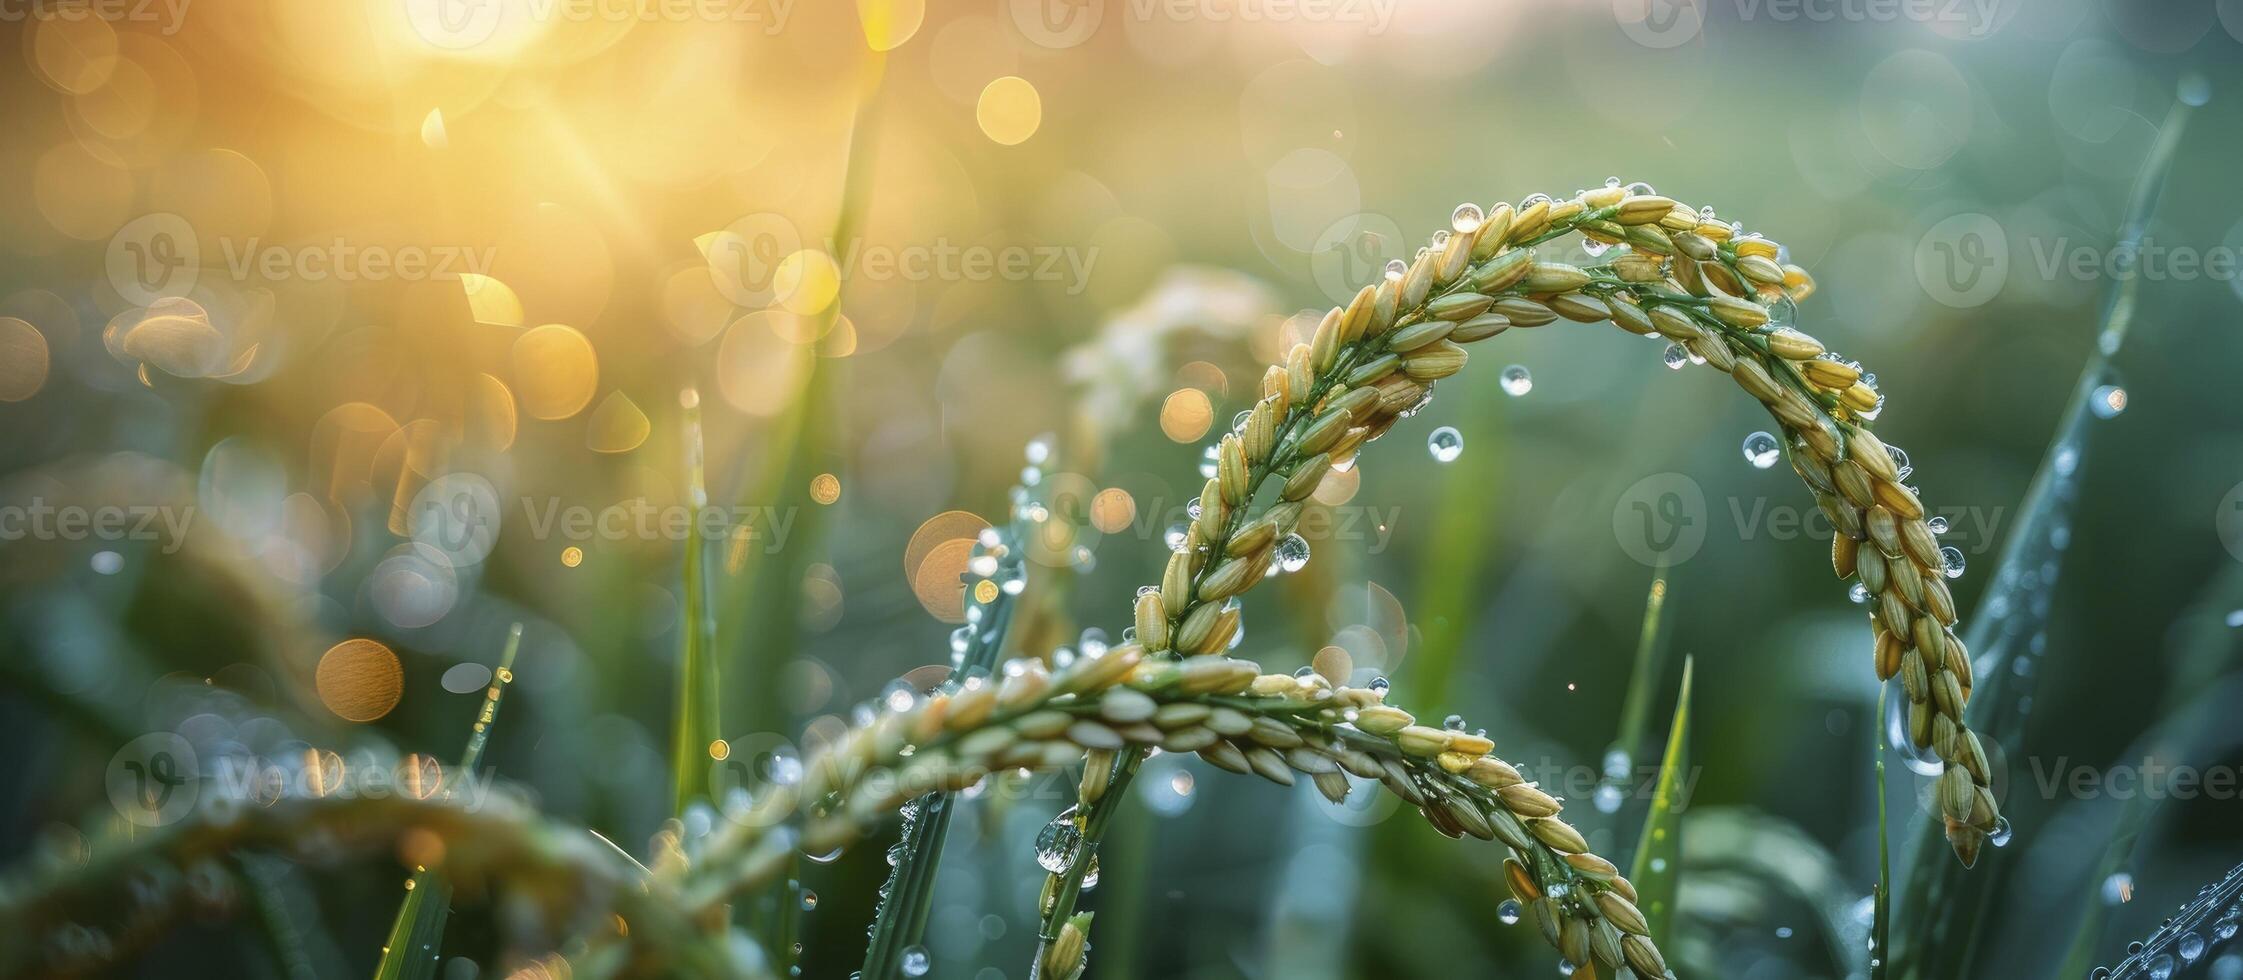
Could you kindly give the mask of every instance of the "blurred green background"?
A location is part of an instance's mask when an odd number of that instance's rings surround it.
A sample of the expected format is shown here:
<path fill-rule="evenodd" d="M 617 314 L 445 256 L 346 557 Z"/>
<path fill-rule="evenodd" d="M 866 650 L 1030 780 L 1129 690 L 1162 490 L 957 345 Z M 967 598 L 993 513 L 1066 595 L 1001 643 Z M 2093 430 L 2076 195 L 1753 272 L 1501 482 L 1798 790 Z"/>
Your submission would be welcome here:
<path fill-rule="evenodd" d="M 2010 678 L 1987 730 L 2004 744 L 2013 840 L 1975 870 L 1943 975 L 2056 976 L 2076 942 L 2103 964 L 2243 858 L 2234 654 L 2243 616 L 2243 400 L 2237 396 L 2243 7 L 2108 0 L 1901 4 L 1724 0 L 1494 4 L 1452 0 L 1159 4 L 1112 0 L 780 5 L 199 2 L 174 9 L 50 3 L 7 19 L 0 73 L 12 138 L 0 150 L 0 526 L 2 857 L 30 861 L 109 813 L 103 781 L 135 737 L 173 731 L 207 754 L 373 746 L 452 757 L 492 664 L 509 622 L 526 624 L 516 682 L 483 763 L 636 854 L 672 811 L 670 725 L 685 617 L 679 538 L 637 530 L 573 537 L 543 515 L 690 501 L 682 391 L 699 393 L 710 499 L 743 506 L 754 529 L 713 544 L 727 753 L 830 725 L 899 676 L 941 677 L 974 521 L 1002 523 L 1032 439 L 1056 447 L 1039 476 L 1059 524 L 1031 567 L 1038 615 L 1014 640 L 1026 656 L 1121 636 L 1134 587 L 1155 581 L 1207 444 L 1317 315 L 1445 223 L 1452 207 L 1638 180 L 1781 241 L 1820 284 L 1798 325 L 1876 372 L 1890 403 L 1879 423 L 1968 561 L 1957 603 L 2016 638 L 1979 654 Z M 1748 465 L 1738 446 L 1768 421 L 1704 369 L 1665 370 L 1658 343 L 1563 322 L 1479 346 L 1465 377 L 1317 493 L 1332 518 L 1307 568 L 1253 597 L 1240 655 L 1286 671 L 1335 646 L 1423 718 L 1460 712 L 1568 797 L 1594 847 L 1625 863 L 1642 820 L 1648 775 L 1609 813 L 1588 804 L 1633 682 L 1648 692 L 1649 725 L 1630 762 L 1654 766 L 1685 653 L 1697 665 L 1676 958 L 1685 976 L 1861 976 L 1877 857 L 1877 688 L 1861 614 L 1828 573 L 1827 528 L 1791 475 Z M 1166 757 L 1105 852 L 1093 976 L 1548 976 L 1557 963 L 1530 927 L 1501 924 L 1500 851 L 1449 843 L 1390 801 L 1350 810 Z M 955 825 L 927 943 L 935 977 L 1025 977 L 1040 884 L 1030 841 L 1073 790 L 1056 776 L 992 791 Z M 392 857 L 281 869 L 318 976 L 369 972 L 399 897 Z M 884 866 L 880 841 L 803 869 L 805 975 L 855 970 Z M 183 927 L 122 958 L 118 976 L 284 976 L 250 914 Z M 22 532 L 39 503 L 155 509 L 191 525 L 184 537 Z M 2191 799 L 2074 791 L 2051 773 L 2137 771 L 2147 754 L 2207 775 Z M 2195 103 L 2131 265 L 2114 243 L 2176 100 Z M 1896 881 L 1915 868 L 1930 784 L 1886 754 Z M 447 976 L 505 973 L 504 914 L 462 906 Z M 2135 279 L 2127 341 L 2089 381 L 2105 411 L 2067 415 L 2115 289 Z M 1679 486 L 1696 536 L 1651 561 L 1631 503 Z M 377 640 L 399 666 L 359 684 L 321 685 L 321 665 L 349 638 Z M 1650 583 L 1667 583 L 1652 671 L 1634 671 Z M 2056 548 L 2026 549 L 1998 603 L 1982 603 L 2021 527 Z M 2028 521 L 2027 489 L 2045 461 L 2062 498 Z M 1424 448 L 1441 425 L 1464 441 L 1448 463 Z M 2243 977 L 2217 943 L 2193 969 Z M 1531 371 L 1531 391 L 1496 384 L 1508 364 Z"/>

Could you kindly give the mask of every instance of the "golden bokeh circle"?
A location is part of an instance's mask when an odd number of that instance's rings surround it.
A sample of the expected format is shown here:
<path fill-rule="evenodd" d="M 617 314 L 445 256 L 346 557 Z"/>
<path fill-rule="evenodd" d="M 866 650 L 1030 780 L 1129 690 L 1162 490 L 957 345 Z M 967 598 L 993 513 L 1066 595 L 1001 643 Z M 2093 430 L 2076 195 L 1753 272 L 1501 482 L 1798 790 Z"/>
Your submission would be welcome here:
<path fill-rule="evenodd" d="M 1211 427 L 1213 419 L 1213 408 L 1205 392 L 1192 386 L 1173 391 L 1164 401 L 1159 416 L 1161 429 L 1168 438 L 1179 443 L 1193 442 L 1203 437 Z"/>
<path fill-rule="evenodd" d="M 43 334 L 29 322 L 15 317 L 0 317 L 0 402 L 19 402 L 29 399 L 43 387 L 49 371 L 49 349 Z"/>
<path fill-rule="evenodd" d="M 1039 128 L 1042 114 L 1040 96 L 1033 84 L 1017 76 L 1003 76 L 992 81 L 981 91 L 976 108 L 977 123 L 988 138 L 1002 145 L 1016 145 L 1029 139 Z"/>
<path fill-rule="evenodd" d="M 351 638 L 336 644 L 322 655 L 315 669 L 315 689 L 321 701 L 331 712 L 348 721 L 363 723 L 379 720 L 395 708 L 402 695 L 402 667 L 396 655 L 380 642 L 365 638 Z"/>
<path fill-rule="evenodd" d="M 594 395 L 598 380 L 598 358 L 589 340 L 572 327 L 560 324 L 546 324 L 521 334 L 512 347 L 514 386 L 521 408 L 533 418 L 548 420 L 566 419 L 581 411 Z"/>
<path fill-rule="evenodd" d="M 1110 487 L 1098 492 L 1092 499 L 1090 509 L 1090 522 L 1097 530 L 1105 534 L 1116 534 L 1129 527 L 1136 515 L 1136 503 L 1134 497 L 1127 491 L 1119 487 Z"/>
<path fill-rule="evenodd" d="M 837 476 L 831 473 L 820 473 L 811 480 L 809 489 L 813 500 L 822 505 L 831 505 L 839 499 L 841 492 L 841 483 Z"/>

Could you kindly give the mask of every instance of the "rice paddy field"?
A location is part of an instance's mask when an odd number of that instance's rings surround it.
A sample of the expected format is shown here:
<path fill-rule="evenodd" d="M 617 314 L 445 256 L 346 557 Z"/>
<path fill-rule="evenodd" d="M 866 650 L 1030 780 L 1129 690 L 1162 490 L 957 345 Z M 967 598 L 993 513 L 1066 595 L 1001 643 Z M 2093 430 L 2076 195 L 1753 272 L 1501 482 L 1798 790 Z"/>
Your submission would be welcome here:
<path fill-rule="evenodd" d="M 2243 978 L 2243 340 L 2242 5 L 2180 0 L 853 0 L 0 0 L 0 783 L 0 977 L 493 978 L 1809 978 Z"/>

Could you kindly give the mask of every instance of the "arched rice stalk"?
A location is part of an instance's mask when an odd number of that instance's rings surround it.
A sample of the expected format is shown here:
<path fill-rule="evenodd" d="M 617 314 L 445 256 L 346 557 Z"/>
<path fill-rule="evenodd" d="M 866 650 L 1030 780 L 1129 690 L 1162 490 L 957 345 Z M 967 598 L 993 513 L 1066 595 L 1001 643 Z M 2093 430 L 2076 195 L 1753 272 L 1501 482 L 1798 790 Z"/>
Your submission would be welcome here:
<path fill-rule="evenodd" d="M 1423 404 L 1436 382 L 1463 369 L 1468 345 L 1511 329 L 1568 321 L 1613 323 L 1634 334 L 1664 336 L 1689 356 L 1730 375 L 1769 410 L 1786 436 L 1790 459 L 1835 527 L 1832 562 L 1840 578 L 1858 577 L 1869 594 L 1878 675 L 1903 682 L 1911 738 L 1948 762 L 1938 793 L 1948 839 L 1961 861 L 1971 863 L 1999 820 L 1983 748 L 1962 721 L 1973 679 L 1967 651 L 1951 630 L 1957 615 L 1943 575 L 1946 563 L 1917 496 L 1870 427 L 1883 402 L 1858 369 L 1785 323 L 1783 315 L 1814 288 L 1804 269 L 1783 263 L 1782 247 L 1701 210 L 1616 182 L 1562 202 L 1540 195 L 1487 212 L 1467 204 L 1412 264 L 1395 260 L 1382 281 L 1327 312 L 1313 336 L 1265 374 L 1259 403 L 1220 445 L 1218 475 L 1207 483 L 1184 545 L 1172 555 L 1161 584 L 1139 595 L 1136 637 L 1158 656 L 1197 656 L 1225 649 L 1240 627 L 1237 597 L 1261 579 L 1324 474 Z M 1072 909 L 1088 859 L 1080 857 L 1048 890 L 1042 962 Z M 1540 258 L 1535 247 L 1570 232 L 1613 249 L 1605 263 L 1587 269 Z M 1138 757 L 1124 756 L 1105 772 L 1093 764 L 1088 780 L 1126 784 Z M 1107 813 L 1093 806 L 1077 816 L 1092 851 Z"/>

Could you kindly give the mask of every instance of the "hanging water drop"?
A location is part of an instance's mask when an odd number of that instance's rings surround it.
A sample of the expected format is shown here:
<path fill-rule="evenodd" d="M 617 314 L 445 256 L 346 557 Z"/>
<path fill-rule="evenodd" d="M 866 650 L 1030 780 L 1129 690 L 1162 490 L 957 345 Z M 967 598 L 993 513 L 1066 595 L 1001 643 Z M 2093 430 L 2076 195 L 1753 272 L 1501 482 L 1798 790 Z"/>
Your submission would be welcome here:
<path fill-rule="evenodd" d="M 2202 956 L 2206 948 L 2205 940 L 2200 936 L 2192 932 L 2183 935 L 2176 941 L 2176 950 L 2185 962 L 2193 962 Z"/>
<path fill-rule="evenodd" d="M 1521 920 L 1521 905 L 1516 899 L 1506 899 L 1500 903 L 1497 909 L 1497 920 L 1504 925 L 1515 925 Z"/>
<path fill-rule="evenodd" d="M 1183 548 L 1189 532 L 1186 524 L 1178 523 L 1171 525 L 1165 529 L 1163 539 L 1169 549 L 1173 551 Z"/>
<path fill-rule="evenodd" d="M 2099 418 L 2108 419 L 2120 414 L 2127 408 L 2129 396 L 2125 388 L 2115 385 L 2102 385 L 2092 391 L 2089 403 L 2090 411 Z"/>
<path fill-rule="evenodd" d="M 1532 390 L 1534 382 L 1528 369 L 1524 365 L 1513 364 L 1504 368 L 1499 377 L 1499 384 L 1506 393 L 1513 397 L 1524 396 Z"/>
<path fill-rule="evenodd" d="M 1452 213 L 1452 227 L 1456 233 L 1469 233 L 1477 230 L 1484 219 L 1483 211 L 1478 205 L 1467 202 L 1457 206 Z"/>
<path fill-rule="evenodd" d="M 1037 863 L 1051 874 L 1063 874 L 1076 860 L 1082 845 L 1082 833 L 1075 823 L 1076 808 L 1070 807 L 1058 815 L 1039 832 L 1035 846 Z"/>
<path fill-rule="evenodd" d="M 1095 888 L 1100 879 L 1100 864 L 1097 856 L 1094 852 L 1090 857 L 1088 866 L 1085 870 L 1080 886 L 1081 890 L 1087 891 Z"/>
<path fill-rule="evenodd" d="M 914 945 L 904 950 L 901 955 L 900 970 L 905 976 L 914 977 L 926 976 L 931 966 L 931 957 L 924 946 Z"/>
<path fill-rule="evenodd" d="M 1906 697 L 1892 696 L 1886 699 L 1885 727 L 1888 746 L 1898 755 L 1905 766 L 1919 775 L 1928 776 L 1936 775 L 1944 770 L 1944 762 L 1931 747 L 1914 745 L 1909 728 L 1909 703 Z"/>
<path fill-rule="evenodd" d="M 1435 460 L 1442 463 L 1452 462 L 1460 456 L 1463 448 L 1463 438 L 1458 430 L 1449 426 L 1443 426 L 1433 431 L 1428 437 L 1428 451 Z"/>
<path fill-rule="evenodd" d="M 1303 537 L 1297 533 L 1291 533 L 1279 542 L 1275 550 L 1276 567 L 1287 573 L 1296 572 L 1305 567 L 1310 557 L 1310 547 Z"/>
<path fill-rule="evenodd" d="M 2010 842 L 2013 836 L 2012 827 L 2007 817 L 1998 817 L 1995 828 L 1989 835 L 1989 843 L 1996 847 L 2004 847 Z"/>
<path fill-rule="evenodd" d="M 1934 535 L 1946 533 L 1950 528 L 1950 523 L 1945 516 L 1934 515 L 1926 518 L 1926 526 Z"/>
<path fill-rule="evenodd" d="M 1866 585 L 1857 581 L 1850 586 L 1848 595 L 1850 600 L 1856 604 L 1865 604 L 1872 598 Z"/>
<path fill-rule="evenodd" d="M 1965 571 L 1966 560 L 1961 550 L 1953 546 L 1947 546 L 1940 549 L 1942 572 L 1949 579 L 1959 578 Z"/>
<path fill-rule="evenodd" d="M 1745 459 L 1756 469 L 1768 469 L 1774 466 L 1781 456 L 1781 447 L 1776 438 L 1766 431 L 1755 431 L 1747 436 L 1742 444 L 1742 451 Z"/>
<path fill-rule="evenodd" d="M 1663 353 L 1663 362 L 1670 370 L 1679 370 L 1690 363 L 1691 355 L 1681 343 L 1670 343 Z"/>

